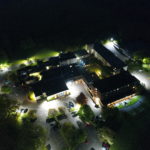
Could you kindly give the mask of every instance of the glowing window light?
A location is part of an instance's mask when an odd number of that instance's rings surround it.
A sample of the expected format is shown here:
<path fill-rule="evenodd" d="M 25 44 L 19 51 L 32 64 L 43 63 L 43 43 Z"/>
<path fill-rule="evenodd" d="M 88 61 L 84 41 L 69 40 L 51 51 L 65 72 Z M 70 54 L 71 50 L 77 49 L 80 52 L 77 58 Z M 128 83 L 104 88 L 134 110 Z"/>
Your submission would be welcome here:
<path fill-rule="evenodd" d="M 42 80 L 42 74 L 41 76 L 40 72 L 37 72 L 29 74 L 29 76 L 37 77 L 39 80 L 39 81 Z"/>

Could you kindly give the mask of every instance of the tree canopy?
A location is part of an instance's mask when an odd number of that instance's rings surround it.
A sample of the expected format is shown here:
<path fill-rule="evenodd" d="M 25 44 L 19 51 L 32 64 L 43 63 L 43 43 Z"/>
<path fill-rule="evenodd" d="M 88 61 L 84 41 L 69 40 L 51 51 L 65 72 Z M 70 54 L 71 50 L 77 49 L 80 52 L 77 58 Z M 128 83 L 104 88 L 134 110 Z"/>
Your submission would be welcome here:
<path fill-rule="evenodd" d="M 93 112 L 89 106 L 88 105 L 84 105 L 82 106 L 81 106 L 78 112 L 80 119 L 85 122 L 92 122 L 94 118 L 95 117 Z"/>
<path fill-rule="evenodd" d="M 74 150 L 76 147 L 77 146 L 82 143 L 86 140 L 87 136 L 86 132 L 82 129 L 78 129 L 74 127 L 71 123 L 67 122 L 63 124 L 60 129 L 60 132 L 66 143 L 68 149 L 70 150 Z"/>
<path fill-rule="evenodd" d="M 20 117 L 20 114 L 18 114 L 17 109 L 19 108 L 19 104 L 13 99 L 12 99 L 6 95 L 0 95 L 0 149 L 3 150 L 37 150 L 38 148 L 42 148 L 44 149 L 46 137 L 45 134 L 45 132 L 42 127 L 39 126 L 30 122 L 23 122 L 21 125 L 18 121 L 18 117 Z"/>
<path fill-rule="evenodd" d="M 81 104 L 82 105 L 88 104 L 87 103 L 87 99 L 85 95 L 81 92 L 77 98 L 76 99 L 77 103 Z"/>
<path fill-rule="evenodd" d="M 110 129 L 106 127 L 102 127 L 104 128 L 101 128 L 97 130 L 99 139 L 102 140 L 102 141 L 107 143 L 111 145 L 114 143 L 115 133 L 115 132 Z"/>

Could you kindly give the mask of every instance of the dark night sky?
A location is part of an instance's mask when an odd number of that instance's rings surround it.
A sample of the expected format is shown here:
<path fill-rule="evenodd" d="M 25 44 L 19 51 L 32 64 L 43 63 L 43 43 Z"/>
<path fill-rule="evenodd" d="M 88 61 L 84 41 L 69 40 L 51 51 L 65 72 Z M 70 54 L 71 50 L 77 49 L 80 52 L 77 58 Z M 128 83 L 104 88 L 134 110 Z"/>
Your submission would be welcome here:
<path fill-rule="evenodd" d="M 101 0 L 3 0 L 5 1 L 0 0 L 0 48 L 8 52 L 8 54 L 12 55 L 11 50 L 17 51 L 21 49 L 20 43 L 29 43 L 25 41 L 32 41 L 38 48 L 43 46 L 48 47 L 64 47 L 68 45 L 73 46 L 71 45 L 81 44 L 94 41 L 97 39 L 107 37 L 113 35 L 118 36 L 123 42 L 128 43 L 135 42 L 150 43 L 150 37 L 149 39 L 150 32 L 149 28 L 150 24 L 150 2 L 143 0 Z M 24 53 L 23 48 L 21 53 Z"/>

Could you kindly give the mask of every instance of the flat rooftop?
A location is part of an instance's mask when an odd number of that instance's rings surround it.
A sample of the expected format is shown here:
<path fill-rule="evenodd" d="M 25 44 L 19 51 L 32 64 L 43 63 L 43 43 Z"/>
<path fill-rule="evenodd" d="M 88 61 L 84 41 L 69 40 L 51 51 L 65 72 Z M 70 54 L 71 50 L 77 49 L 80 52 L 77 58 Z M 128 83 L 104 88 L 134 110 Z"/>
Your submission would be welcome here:
<path fill-rule="evenodd" d="M 38 83 L 29 84 L 29 85 L 32 89 L 34 92 L 36 96 L 42 95 L 42 93 L 46 93 L 49 96 L 63 91 L 68 90 L 68 89 L 65 82 L 67 81 L 67 80 L 80 75 L 80 73 L 76 67 L 75 65 L 66 65 L 64 66 L 52 68 L 50 70 L 46 70 L 41 73 L 42 77 L 42 80 L 37 82 Z"/>
<path fill-rule="evenodd" d="M 75 54 L 71 52 L 67 52 L 69 53 L 61 53 L 59 56 L 59 60 L 60 62 L 65 61 L 67 60 L 76 58 Z"/>
<path fill-rule="evenodd" d="M 105 105 L 106 105 L 120 99 L 135 93 L 136 92 L 132 89 L 134 88 L 128 87 L 123 90 L 124 91 L 115 92 L 112 94 L 108 95 L 102 99 L 102 103 Z"/>
<path fill-rule="evenodd" d="M 108 63 L 109 61 L 109 64 L 113 67 L 120 69 L 126 66 L 125 63 L 124 63 L 119 59 L 111 52 L 105 48 L 102 44 L 98 43 L 96 43 L 94 44 L 94 48 Z"/>
<path fill-rule="evenodd" d="M 74 52 L 77 57 L 81 57 L 89 54 L 87 52 L 86 50 L 79 50 Z"/>
<path fill-rule="evenodd" d="M 98 89 L 101 93 L 105 93 L 119 88 L 123 87 L 127 85 L 129 85 L 133 83 L 138 83 L 138 80 L 127 72 L 124 71 L 116 75 L 112 76 L 108 78 L 103 79 L 94 81 L 93 86 Z"/>
<path fill-rule="evenodd" d="M 53 79 L 49 80 L 46 80 L 40 81 L 34 84 L 31 84 L 30 86 L 34 92 L 36 96 L 42 95 L 42 93 L 46 93 L 48 97 L 49 96 L 57 93 L 61 93 L 60 92 L 68 90 L 68 89 L 65 82 L 63 78 L 58 78 L 54 80 Z"/>

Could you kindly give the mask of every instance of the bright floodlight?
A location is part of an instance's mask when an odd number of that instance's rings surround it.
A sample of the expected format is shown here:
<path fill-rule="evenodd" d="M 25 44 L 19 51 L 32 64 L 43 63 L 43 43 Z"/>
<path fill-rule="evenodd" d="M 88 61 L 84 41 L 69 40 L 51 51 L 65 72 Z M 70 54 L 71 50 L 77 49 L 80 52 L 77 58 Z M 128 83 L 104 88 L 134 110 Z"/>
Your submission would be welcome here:
<path fill-rule="evenodd" d="M 9 68 L 3 68 L 3 72 L 8 72 L 9 70 Z"/>
<path fill-rule="evenodd" d="M 112 38 L 111 39 L 106 41 L 106 43 L 104 43 L 104 46 L 108 49 L 112 51 L 115 51 L 116 50 L 115 46 L 119 45 L 117 43 L 117 41 Z"/>
<path fill-rule="evenodd" d="M 72 85 L 72 81 L 68 81 L 66 84 L 68 88 L 69 87 Z"/>
<path fill-rule="evenodd" d="M 73 98 L 76 98 L 80 93 L 79 87 L 78 87 L 74 81 L 68 81 L 66 84 L 71 94 L 69 95 Z"/>
<path fill-rule="evenodd" d="M 55 100 L 54 101 L 50 101 L 50 102 L 45 101 L 39 106 L 44 110 L 53 109 L 57 109 L 59 107 L 60 103 L 60 101 Z"/>
<path fill-rule="evenodd" d="M 79 110 L 81 106 L 80 104 L 76 104 L 74 108 L 75 108 L 76 111 L 80 111 Z"/>
<path fill-rule="evenodd" d="M 140 72 L 141 73 L 137 72 L 132 72 L 131 74 L 137 78 L 140 82 L 140 83 L 144 84 L 144 86 L 148 89 L 150 89 L 150 82 L 146 75 L 143 73 L 143 74 Z"/>
<path fill-rule="evenodd" d="M 110 37 L 110 41 L 113 41 L 115 39 L 111 38 Z"/>

